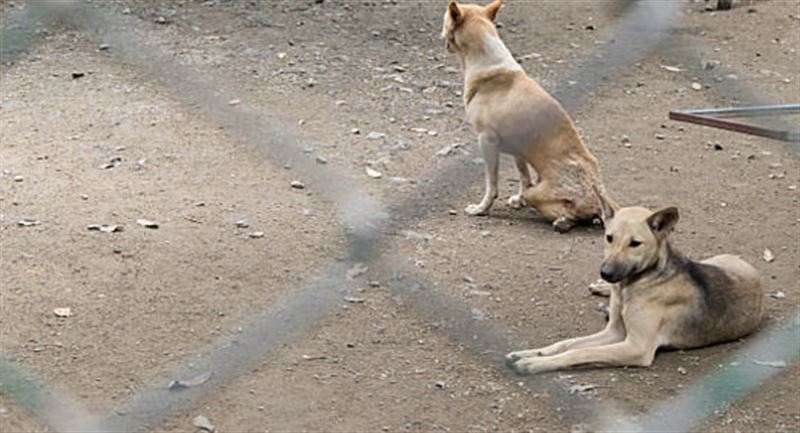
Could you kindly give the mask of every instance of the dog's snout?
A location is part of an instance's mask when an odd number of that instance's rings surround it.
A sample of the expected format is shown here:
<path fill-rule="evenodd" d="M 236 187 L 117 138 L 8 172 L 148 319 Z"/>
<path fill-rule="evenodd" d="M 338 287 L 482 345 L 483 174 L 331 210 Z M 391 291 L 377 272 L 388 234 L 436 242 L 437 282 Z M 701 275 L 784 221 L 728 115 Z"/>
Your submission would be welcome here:
<path fill-rule="evenodd" d="M 621 272 L 619 272 L 619 267 L 612 264 L 605 264 L 601 267 L 600 274 L 602 279 L 608 282 L 613 283 L 619 282 L 622 278 L 621 277 Z"/>

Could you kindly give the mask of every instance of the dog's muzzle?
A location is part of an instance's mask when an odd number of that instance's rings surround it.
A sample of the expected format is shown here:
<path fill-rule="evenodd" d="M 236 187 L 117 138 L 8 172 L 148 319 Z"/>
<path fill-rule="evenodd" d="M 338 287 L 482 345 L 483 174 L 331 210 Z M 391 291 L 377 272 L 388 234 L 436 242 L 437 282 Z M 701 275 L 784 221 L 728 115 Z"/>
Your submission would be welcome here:
<path fill-rule="evenodd" d="M 621 266 L 617 264 L 606 264 L 604 263 L 601 268 L 600 273 L 602 279 L 610 283 L 616 283 L 624 279 L 627 273 L 625 269 Z"/>

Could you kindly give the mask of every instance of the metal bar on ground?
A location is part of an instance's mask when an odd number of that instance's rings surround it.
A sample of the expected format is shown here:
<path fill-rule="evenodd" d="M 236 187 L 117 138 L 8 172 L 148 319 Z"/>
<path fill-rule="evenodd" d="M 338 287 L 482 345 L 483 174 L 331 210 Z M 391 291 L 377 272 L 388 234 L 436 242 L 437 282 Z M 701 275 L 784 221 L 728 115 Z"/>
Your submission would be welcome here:
<path fill-rule="evenodd" d="M 674 110 L 669 112 L 669 119 L 680 121 L 753 135 L 760 136 L 793 143 L 800 143 L 800 133 L 786 130 L 781 130 L 766 128 L 725 119 L 721 118 L 769 116 L 800 113 L 800 104 L 786 104 L 784 105 L 776 105 L 714 109 L 704 109 Z"/>

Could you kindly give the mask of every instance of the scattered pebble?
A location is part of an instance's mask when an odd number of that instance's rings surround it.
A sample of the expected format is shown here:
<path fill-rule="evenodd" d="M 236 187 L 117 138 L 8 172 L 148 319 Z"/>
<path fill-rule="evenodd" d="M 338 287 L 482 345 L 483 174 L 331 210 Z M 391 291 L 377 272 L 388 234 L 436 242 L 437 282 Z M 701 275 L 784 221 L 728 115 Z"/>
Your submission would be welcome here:
<path fill-rule="evenodd" d="M 766 361 L 754 360 L 753 363 L 757 365 L 764 366 L 766 366 L 776 368 L 784 368 L 788 367 L 786 362 L 782 360 L 772 361 Z"/>
<path fill-rule="evenodd" d="M 349 280 L 353 280 L 363 275 L 368 271 L 368 267 L 362 263 L 356 263 L 347 272 L 345 277 Z"/>
<path fill-rule="evenodd" d="M 667 71 L 672 72 L 681 72 L 684 70 L 675 66 L 665 65 L 660 65 L 661 68 Z"/>
<path fill-rule="evenodd" d="M 366 170 L 366 174 L 371 178 L 378 179 L 383 177 L 382 173 L 373 169 L 367 166 Z"/>
<path fill-rule="evenodd" d="M 190 378 L 186 379 L 179 379 L 171 381 L 168 385 L 168 390 L 177 390 L 199 386 L 205 383 L 209 380 L 213 373 L 209 371 L 210 372 L 205 372 Z"/>
<path fill-rule="evenodd" d="M 353 304 L 361 304 L 365 303 L 365 299 L 364 298 L 356 297 L 345 297 L 344 300 L 345 302 Z"/>
<path fill-rule="evenodd" d="M 482 230 L 479 232 L 481 237 L 488 237 L 492 235 L 491 231 L 487 230 Z"/>
<path fill-rule="evenodd" d="M 570 394 L 585 395 L 596 389 L 598 385 L 590 384 L 577 384 L 570 386 L 569 391 Z"/>
<path fill-rule="evenodd" d="M 365 137 L 368 140 L 378 140 L 386 138 L 386 135 L 387 134 L 373 131 L 368 133 Z"/>
<path fill-rule="evenodd" d="M 24 181 L 24 177 L 20 175 L 17 175 L 13 177 L 13 181 L 16 182 L 22 182 Z"/>
<path fill-rule="evenodd" d="M 260 232 L 252 232 L 247 234 L 248 237 L 252 239 L 257 239 L 262 238 L 266 235 L 264 234 L 266 233 L 258 231 Z"/>
<path fill-rule="evenodd" d="M 100 44 L 99 46 L 99 50 L 102 51 L 108 51 L 110 49 L 110 45 L 108 44 Z"/>
<path fill-rule="evenodd" d="M 17 225 L 23 227 L 35 226 L 40 225 L 40 221 L 36 220 L 32 220 L 24 219 L 17 222 Z"/>
<path fill-rule="evenodd" d="M 701 84 L 697 82 L 693 82 L 691 85 L 692 89 L 696 91 L 702 90 L 702 86 Z"/>
<path fill-rule="evenodd" d="M 106 233 L 110 233 L 119 232 L 123 231 L 123 226 L 117 225 L 105 225 L 91 224 L 87 226 L 87 230 L 94 231 L 98 231 Z"/>
<path fill-rule="evenodd" d="M 239 99 L 233 99 L 228 101 L 228 105 L 237 105 L 241 103 L 241 100 Z"/>
<path fill-rule="evenodd" d="M 201 415 L 197 415 L 192 421 L 192 423 L 196 428 L 210 432 L 215 432 L 215 426 L 205 417 Z"/>
<path fill-rule="evenodd" d="M 769 296 L 774 299 L 785 299 L 786 295 L 783 291 L 777 291 L 773 293 L 770 293 Z"/>
<path fill-rule="evenodd" d="M 291 187 L 295 189 L 303 189 L 307 186 L 304 183 L 298 180 L 293 180 L 291 183 Z"/>
<path fill-rule="evenodd" d="M 663 134 L 657 134 L 659 133 L 655 134 L 655 139 L 659 140 L 663 140 L 667 137 Z"/>
<path fill-rule="evenodd" d="M 677 369 L 677 370 L 681 375 L 685 375 L 687 374 L 687 370 L 684 367 L 680 366 Z"/>
<path fill-rule="evenodd" d="M 71 316 L 72 315 L 71 310 L 70 308 L 55 308 L 53 311 L 54 315 L 61 318 L 66 318 Z"/>
<path fill-rule="evenodd" d="M 145 228 L 154 229 L 158 229 L 160 225 L 156 222 L 144 219 L 137 219 L 136 223 Z"/>
<path fill-rule="evenodd" d="M 103 169 L 110 169 L 114 168 L 118 166 L 122 163 L 122 158 L 120 157 L 113 157 L 110 161 L 102 166 L 100 167 Z"/>
<path fill-rule="evenodd" d="M 317 156 L 316 158 L 316 162 L 320 164 L 327 164 L 328 162 L 329 161 L 325 158 L 321 156 Z"/>
<path fill-rule="evenodd" d="M 442 381 L 438 381 L 433 385 L 438 389 L 445 389 L 446 387 L 446 383 Z"/>
<path fill-rule="evenodd" d="M 240 220 L 235 223 L 238 228 L 246 228 L 250 227 L 250 224 L 245 220 Z"/>
<path fill-rule="evenodd" d="M 765 249 L 762 256 L 764 261 L 768 263 L 774 262 L 775 258 L 775 257 L 773 253 L 770 249 Z"/>

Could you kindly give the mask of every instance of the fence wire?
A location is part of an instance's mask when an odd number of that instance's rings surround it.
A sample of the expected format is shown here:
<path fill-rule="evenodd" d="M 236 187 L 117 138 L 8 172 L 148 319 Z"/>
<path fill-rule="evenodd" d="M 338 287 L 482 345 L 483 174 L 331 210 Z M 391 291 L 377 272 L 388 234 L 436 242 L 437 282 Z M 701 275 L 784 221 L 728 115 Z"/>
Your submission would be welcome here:
<path fill-rule="evenodd" d="M 21 16 L 5 21 L 0 44 L 3 63 L 23 56 L 49 26 L 65 24 L 89 34 L 99 42 L 111 44 L 119 59 L 145 72 L 180 101 L 201 111 L 204 115 L 280 165 L 286 160 L 334 205 L 349 239 L 347 260 L 331 262 L 305 284 L 246 323 L 241 333 L 218 342 L 202 359 L 193 359 L 192 369 L 166 372 L 152 380 L 149 387 L 104 416 L 93 415 L 79 408 L 72 399 L 28 378 L 9 382 L 8 378 L 26 377 L 10 360 L 0 363 L 3 378 L 0 392 L 11 395 L 59 431 L 129 432 L 149 430 L 175 412 L 189 407 L 198 399 L 269 356 L 275 349 L 308 331 L 315 322 L 337 308 L 348 289 L 346 273 L 356 263 L 366 263 L 374 273 L 391 282 L 390 287 L 427 320 L 436 323 L 443 334 L 468 347 L 487 362 L 503 369 L 502 356 L 520 341 L 512 333 L 486 321 L 476 321 L 465 302 L 447 297 L 437 292 L 407 264 L 407 259 L 385 253 L 386 232 L 394 232 L 426 217 L 435 206 L 429 199 L 433 190 L 422 190 L 398 204 L 383 204 L 362 191 L 357 182 L 330 166 L 321 167 L 303 154 L 295 133 L 279 120 L 224 103 L 230 92 L 198 71 L 181 65 L 159 47 L 148 43 L 146 25 L 134 17 L 116 13 L 110 5 L 66 4 L 32 3 Z M 774 371 L 747 360 L 771 352 L 793 361 L 798 355 L 798 333 L 798 318 L 793 318 L 791 323 L 756 340 L 741 352 L 731 368 L 702 380 L 682 396 L 657 408 L 652 414 L 639 421 L 628 419 L 611 405 L 600 407 L 569 393 L 549 377 L 514 378 L 539 391 L 546 390 L 567 420 L 576 424 L 588 422 L 599 429 L 646 431 L 688 431 L 719 408 L 755 390 Z M 670 36 L 681 2 L 634 1 L 615 27 L 612 42 L 597 48 L 569 70 L 563 81 L 553 92 L 568 110 L 576 110 L 584 98 L 597 93 L 635 63 L 663 46 Z M 440 172 L 430 184 L 434 190 L 455 179 L 477 178 L 473 166 L 455 163 Z M 194 377 L 213 371 L 207 384 L 177 392 L 166 386 L 169 380 Z M 691 416 L 674 416 L 689 409 Z"/>

